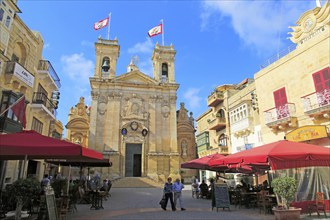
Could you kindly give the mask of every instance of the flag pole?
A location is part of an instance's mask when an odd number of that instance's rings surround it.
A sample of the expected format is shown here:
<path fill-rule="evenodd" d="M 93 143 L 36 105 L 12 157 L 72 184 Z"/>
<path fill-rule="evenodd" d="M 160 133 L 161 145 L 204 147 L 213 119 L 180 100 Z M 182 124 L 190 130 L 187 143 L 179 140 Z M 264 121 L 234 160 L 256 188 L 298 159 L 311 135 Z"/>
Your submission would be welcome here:
<path fill-rule="evenodd" d="M 0 114 L 0 117 L 4 115 L 5 113 L 6 112 L 19 102 L 24 96 L 25 98 L 25 95 L 21 96 L 18 100 L 15 101 L 17 102 L 15 102 L 6 109 Z"/>
<path fill-rule="evenodd" d="M 111 11 L 108 18 L 109 19 L 108 26 L 108 40 L 110 40 L 110 29 L 111 15 Z"/>
<path fill-rule="evenodd" d="M 161 19 L 162 29 L 162 44 L 164 47 L 164 24 L 163 19 Z"/>

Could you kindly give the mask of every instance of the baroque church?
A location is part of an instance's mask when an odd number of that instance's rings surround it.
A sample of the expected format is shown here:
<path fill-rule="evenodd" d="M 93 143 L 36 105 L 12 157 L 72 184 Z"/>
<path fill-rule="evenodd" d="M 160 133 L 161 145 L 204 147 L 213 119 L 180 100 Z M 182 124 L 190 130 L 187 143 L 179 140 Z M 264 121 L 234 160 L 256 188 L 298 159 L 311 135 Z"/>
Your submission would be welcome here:
<path fill-rule="evenodd" d="M 94 76 L 90 78 L 92 103 L 90 107 L 86 107 L 83 96 L 75 107 L 70 109 L 67 126 L 67 139 L 103 153 L 104 157 L 111 160 L 113 166 L 98 169 L 101 174 L 101 178 L 107 178 L 112 179 L 128 177 L 147 177 L 157 181 L 165 181 L 168 176 L 190 180 L 192 176 L 198 173 L 193 170 L 181 170 L 179 164 L 197 158 L 193 115 L 186 110 L 183 103 L 180 104 L 180 109 L 176 111 L 178 84 L 175 80 L 175 58 L 176 52 L 173 46 L 161 46 L 157 43 L 152 53 L 153 73 L 153 78 L 140 71 L 132 60 L 127 67 L 127 73 L 117 75 L 116 67 L 120 52 L 120 46 L 117 39 L 113 40 L 107 40 L 99 38 L 95 44 L 96 58 L 96 63 Z"/>

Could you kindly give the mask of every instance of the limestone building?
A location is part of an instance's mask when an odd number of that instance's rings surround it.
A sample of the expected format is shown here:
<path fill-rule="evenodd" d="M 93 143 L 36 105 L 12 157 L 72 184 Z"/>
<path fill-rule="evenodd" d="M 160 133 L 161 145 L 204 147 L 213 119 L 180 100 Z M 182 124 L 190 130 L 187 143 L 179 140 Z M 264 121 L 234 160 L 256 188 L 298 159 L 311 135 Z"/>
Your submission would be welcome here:
<path fill-rule="evenodd" d="M 60 80 L 50 61 L 44 59 L 42 54 L 44 43 L 42 36 L 39 32 L 30 30 L 17 14 L 21 12 L 17 6 L 17 1 L 5 0 L 0 3 L 0 32 L 1 36 L 0 47 L 0 133 L 15 133 L 21 131 L 22 129 L 35 131 L 46 136 L 52 136 L 57 138 L 61 138 L 63 129 L 62 124 L 56 118 L 56 111 L 59 97 L 54 98 L 53 94 L 58 91 L 61 85 Z M 9 184 L 15 181 L 19 177 L 30 175 L 42 178 L 45 168 L 43 160 L 29 160 L 25 170 L 22 169 L 22 162 L 18 161 L 0 161 L 0 171 L 1 183 Z M 25 97 L 26 109 L 26 126 L 25 129 L 9 107 L 19 99 Z"/>
<path fill-rule="evenodd" d="M 290 27 L 292 30 L 290 40 L 295 43 L 294 47 L 289 50 L 280 52 L 286 56 L 284 56 L 272 63 L 266 62 L 270 65 L 264 65 L 262 69 L 254 75 L 259 105 L 261 129 L 264 143 L 268 143 L 286 138 L 286 140 L 307 142 L 313 144 L 324 146 L 330 146 L 329 134 L 330 124 L 330 55 L 329 51 L 330 45 L 330 35 L 329 31 L 330 19 L 330 9 L 328 1 L 321 7 L 317 7 L 302 14 L 296 23 L 296 26 Z"/>
<path fill-rule="evenodd" d="M 118 75 L 116 69 L 117 62 L 120 52 L 120 46 L 117 40 L 107 40 L 99 38 L 95 44 L 96 56 L 96 64 L 94 76 L 90 78 L 92 102 L 90 108 L 89 116 L 74 116 L 79 110 L 78 106 L 82 101 L 70 113 L 69 121 L 67 125 L 67 138 L 74 142 L 77 138 L 84 143 L 88 141 L 88 147 L 103 153 L 104 157 L 110 158 L 113 166 L 109 168 L 102 168 L 101 172 L 104 178 L 143 177 L 148 177 L 158 181 L 163 181 L 170 175 L 174 177 L 180 176 L 180 162 L 196 158 L 193 120 L 192 113 L 189 117 L 183 104 L 177 113 L 176 108 L 177 91 L 179 87 L 175 80 L 175 51 L 173 46 L 161 46 L 156 44 L 152 55 L 153 69 L 153 78 L 140 71 L 132 60 L 127 67 L 127 73 Z M 79 123 L 84 129 L 76 130 Z M 189 171 L 186 175 L 192 175 Z M 87 134 L 87 126 L 89 129 Z"/>

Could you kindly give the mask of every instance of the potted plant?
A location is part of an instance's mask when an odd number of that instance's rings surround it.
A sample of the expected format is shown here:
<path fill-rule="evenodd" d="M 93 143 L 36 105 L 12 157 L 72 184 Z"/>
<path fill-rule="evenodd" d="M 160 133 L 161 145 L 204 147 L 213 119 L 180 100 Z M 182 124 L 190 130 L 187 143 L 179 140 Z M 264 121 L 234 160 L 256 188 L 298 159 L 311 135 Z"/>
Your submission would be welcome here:
<path fill-rule="evenodd" d="M 292 220 L 296 219 L 300 219 L 300 216 L 301 208 L 298 208 L 290 207 L 290 203 L 294 200 L 296 191 L 297 191 L 297 183 L 295 179 L 292 177 L 287 176 L 283 177 L 276 178 L 272 181 L 272 185 L 274 192 L 276 195 L 278 202 L 278 204 L 282 204 L 276 208 L 273 208 L 274 213 L 276 218 L 276 220 L 288 219 Z M 278 201 L 280 200 L 281 202 Z"/>
<path fill-rule="evenodd" d="M 7 188 L 7 192 L 6 192 L 16 204 L 15 218 L 16 220 L 21 219 L 22 211 L 23 206 L 28 204 L 33 199 L 38 198 L 38 195 L 39 197 L 41 191 L 41 187 L 39 181 L 35 178 L 29 178 L 25 179 L 19 179 Z"/>

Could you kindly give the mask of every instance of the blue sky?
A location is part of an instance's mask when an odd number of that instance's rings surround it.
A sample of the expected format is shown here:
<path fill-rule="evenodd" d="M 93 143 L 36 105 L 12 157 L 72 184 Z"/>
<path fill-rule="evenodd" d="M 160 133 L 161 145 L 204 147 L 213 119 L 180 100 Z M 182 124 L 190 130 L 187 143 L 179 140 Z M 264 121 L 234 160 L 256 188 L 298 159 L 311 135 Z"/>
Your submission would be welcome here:
<path fill-rule="evenodd" d="M 175 66 L 176 81 L 180 84 L 178 92 L 177 109 L 183 101 L 188 111 L 192 111 L 195 119 L 207 110 L 207 98 L 216 86 L 223 84 L 236 84 L 247 78 L 251 78 L 260 69 L 260 65 L 273 55 L 291 45 L 291 41 L 287 39 L 290 25 L 294 25 L 302 13 L 316 7 L 315 0 L 291 0 L 279 1 L 265 0 L 251 1 L 247 0 L 241 1 L 142 1 L 50 1 L 28 1 L 18 0 L 18 7 L 23 11 L 19 15 L 30 29 L 39 31 L 43 37 L 44 43 L 43 58 L 51 62 L 61 80 L 62 86 L 57 118 L 66 126 L 70 108 L 79 102 L 79 97 L 84 96 L 87 105 L 91 103 L 89 77 L 94 75 L 95 53 L 94 44 L 99 36 L 107 39 L 107 27 L 96 31 L 93 28 L 94 23 L 103 19 L 111 12 L 110 31 L 110 39 L 117 37 L 120 45 L 120 55 L 117 66 L 117 76 L 126 73 L 126 68 L 133 56 L 138 56 L 138 67 L 145 74 L 152 76 L 152 64 L 151 60 L 152 52 L 156 42 L 162 43 L 161 35 L 149 38 L 147 33 L 150 29 L 159 24 L 161 19 L 164 19 L 164 27 L 165 45 L 173 44 L 177 52 Z"/>

